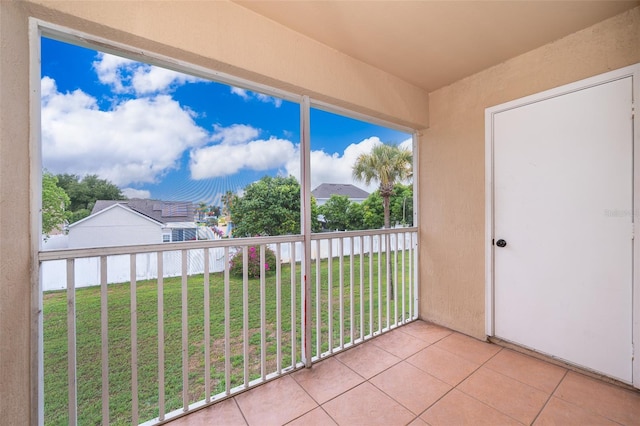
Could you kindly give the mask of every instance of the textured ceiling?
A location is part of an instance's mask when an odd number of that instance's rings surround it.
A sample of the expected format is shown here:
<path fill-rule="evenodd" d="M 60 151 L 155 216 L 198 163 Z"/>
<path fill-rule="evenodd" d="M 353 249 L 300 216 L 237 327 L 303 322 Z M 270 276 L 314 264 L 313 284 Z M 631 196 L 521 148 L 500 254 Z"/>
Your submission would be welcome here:
<path fill-rule="evenodd" d="M 606 19 L 638 5 L 640 1 L 304 1 L 236 0 L 236 3 L 348 55 L 399 77 L 428 91 L 448 85 L 460 79 Z"/>

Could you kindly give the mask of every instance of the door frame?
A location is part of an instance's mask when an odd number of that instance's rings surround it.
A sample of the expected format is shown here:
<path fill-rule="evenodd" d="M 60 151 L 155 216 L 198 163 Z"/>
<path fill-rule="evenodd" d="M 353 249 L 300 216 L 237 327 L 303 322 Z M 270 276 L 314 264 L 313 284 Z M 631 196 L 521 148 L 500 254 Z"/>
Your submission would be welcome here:
<path fill-rule="evenodd" d="M 495 336 L 494 271 L 494 193 L 494 116 L 499 113 L 524 106 L 628 77 L 632 77 L 632 107 L 630 113 L 633 117 L 633 211 L 629 214 L 639 215 L 633 220 L 640 222 L 640 109 L 635 106 L 639 104 L 640 92 L 640 63 L 531 95 L 485 109 L 485 331 L 487 336 Z M 634 387 L 640 388 L 640 236 L 633 239 L 632 306 L 632 346 L 634 354 L 632 364 L 632 383 Z"/>

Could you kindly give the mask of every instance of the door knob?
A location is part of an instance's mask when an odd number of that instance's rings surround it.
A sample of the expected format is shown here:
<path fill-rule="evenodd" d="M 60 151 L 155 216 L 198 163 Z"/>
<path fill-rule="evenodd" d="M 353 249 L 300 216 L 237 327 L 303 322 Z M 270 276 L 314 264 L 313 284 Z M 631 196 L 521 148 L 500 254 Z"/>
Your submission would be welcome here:
<path fill-rule="evenodd" d="M 496 243 L 497 246 L 502 248 L 503 246 L 504 248 L 507 244 L 507 243 L 504 239 L 499 239 Z"/>

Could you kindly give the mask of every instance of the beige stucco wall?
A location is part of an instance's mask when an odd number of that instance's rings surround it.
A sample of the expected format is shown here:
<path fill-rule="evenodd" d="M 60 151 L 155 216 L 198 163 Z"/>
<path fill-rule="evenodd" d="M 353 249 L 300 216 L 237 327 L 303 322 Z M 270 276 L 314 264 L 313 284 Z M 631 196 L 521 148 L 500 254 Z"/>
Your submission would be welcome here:
<path fill-rule="evenodd" d="M 28 424 L 29 420 L 30 370 L 30 294 L 29 185 L 29 174 L 28 125 L 29 119 L 28 90 L 28 57 L 24 53 L 28 51 L 27 20 L 15 7 L 4 7 L 4 2 L 0 2 L 0 423 Z"/>
<path fill-rule="evenodd" d="M 420 151 L 421 236 L 420 267 L 421 291 L 420 310 L 423 317 L 480 338 L 485 337 L 485 141 L 484 114 L 486 108 L 568 83 L 640 62 L 640 7 L 625 13 L 462 80 L 430 94 L 430 128 L 423 132 Z"/>

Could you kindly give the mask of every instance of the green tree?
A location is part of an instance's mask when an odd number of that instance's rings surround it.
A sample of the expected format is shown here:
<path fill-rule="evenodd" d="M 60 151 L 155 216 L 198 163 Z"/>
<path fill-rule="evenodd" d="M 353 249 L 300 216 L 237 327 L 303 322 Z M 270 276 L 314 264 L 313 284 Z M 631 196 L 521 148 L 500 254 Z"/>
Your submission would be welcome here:
<path fill-rule="evenodd" d="M 201 201 L 196 208 L 196 212 L 198 216 L 198 221 L 202 222 L 205 218 L 205 216 L 208 210 L 208 206 L 206 202 Z"/>
<path fill-rule="evenodd" d="M 222 209 L 222 213 L 228 220 L 231 216 L 231 211 L 234 203 L 239 197 L 231 191 L 226 191 L 224 195 L 222 195 L 221 200 L 223 205 Z"/>
<path fill-rule="evenodd" d="M 318 207 L 319 214 L 323 215 L 325 220 L 327 229 L 332 230 L 346 230 L 349 228 L 348 219 L 348 211 L 350 203 L 351 203 L 347 195 L 339 195 L 333 194 L 330 198 L 324 205 Z"/>
<path fill-rule="evenodd" d="M 42 177 L 42 233 L 48 237 L 51 232 L 56 228 L 60 228 L 69 217 L 69 213 L 67 210 L 70 204 L 70 199 L 63 189 L 58 184 L 58 179 L 52 174 L 45 171 Z"/>
<path fill-rule="evenodd" d="M 413 189 L 412 185 L 396 184 L 390 202 L 390 210 L 391 222 L 409 226 L 413 226 Z"/>
<path fill-rule="evenodd" d="M 100 179 L 97 175 L 87 175 L 81 179 L 78 175 L 70 174 L 57 174 L 58 184 L 68 194 L 70 201 L 69 211 L 75 212 L 73 216 L 74 221 L 84 218 L 86 213 L 91 211 L 97 200 L 125 200 L 126 198 L 118 187 L 109 181 L 104 179 Z"/>
<path fill-rule="evenodd" d="M 213 217 L 217 218 L 220 216 L 221 212 L 221 207 L 219 206 L 211 205 L 207 207 L 206 214 L 209 217 Z"/>
<path fill-rule="evenodd" d="M 347 216 L 348 230 L 358 230 L 367 229 L 364 221 L 364 208 L 362 204 L 355 202 L 351 202 L 348 208 L 347 212 Z"/>
<path fill-rule="evenodd" d="M 394 224 L 398 223 L 413 226 L 413 190 L 411 185 L 395 184 L 393 192 L 390 198 L 390 222 Z M 381 196 L 379 190 L 375 190 L 362 204 L 363 210 L 365 229 L 378 229 L 384 227 L 384 220 L 383 201 Z"/>
<path fill-rule="evenodd" d="M 364 182 L 367 186 L 373 182 L 378 182 L 379 186 L 379 192 L 382 199 L 384 219 L 384 228 L 390 228 L 390 200 L 396 182 L 404 180 L 410 177 L 412 172 L 412 152 L 392 144 L 378 144 L 373 147 L 371 153 L 364 153 L 359 155 L 353 167 L 353 177 L 358 180 Z"/>
<path fill-rule="evenodd" d="M 315 197 L 311 196 L 311 201 L 310 199 L 311 205 L 311 232 L 316 233 L 321 232 L 322 228 L 321 224 L 318 219 L 319 211 L 319 207 L 315 198 Z"/>
<path fill-rule="evenodd" d="M 384 225 L 384 219 L 383 200 L 378 189 L 369 195 L 364 201 L 362 205 L 363 207 L 363 221 L 366 229 L 381 229 Z"/>
<path fill-rule="evenodd" d="M 231 219 L 234 224 L 233 235 L 237 237 L 244 237 L 260 235 L 284 235 L 300 233 L 300 185 L 294 177 L 271 177 L 267 176 L 245 187 L 243 197 L 236 196 L 233 202 L 229 204 Z M 317 208 L 314 214 L 313 199 L 311 213 L 312 229 L 317 229 Z"/>

